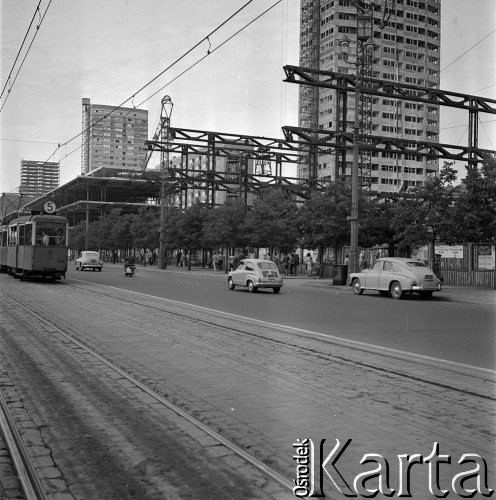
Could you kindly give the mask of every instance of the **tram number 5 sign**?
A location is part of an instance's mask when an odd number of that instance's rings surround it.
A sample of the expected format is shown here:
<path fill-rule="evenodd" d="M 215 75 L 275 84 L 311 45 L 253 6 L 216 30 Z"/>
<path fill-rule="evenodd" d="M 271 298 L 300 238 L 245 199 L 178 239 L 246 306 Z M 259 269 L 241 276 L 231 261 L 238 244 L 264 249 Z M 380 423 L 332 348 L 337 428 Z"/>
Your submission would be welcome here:
<path fill-rule="evenodd" d="M 52 214 L 55 212 L 56 208 L 55 202 L 49 201 L 44 204 L 44 211 L 48 214 Z"/>

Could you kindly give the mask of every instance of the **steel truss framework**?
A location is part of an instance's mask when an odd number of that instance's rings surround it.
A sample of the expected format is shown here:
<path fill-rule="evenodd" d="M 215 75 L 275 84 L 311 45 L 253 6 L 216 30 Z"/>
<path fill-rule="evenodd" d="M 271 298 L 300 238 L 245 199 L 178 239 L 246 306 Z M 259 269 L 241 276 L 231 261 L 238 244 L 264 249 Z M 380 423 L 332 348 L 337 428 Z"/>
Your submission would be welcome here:
<path fill-rule="evenodd" d="M 238 189 L 238 196 L 246 197 L 247 192 L 258 192 L 269 187 L 280 187 L 305 199 L 309 197 L 312 190 L 324 190 L 329 181 L 315 179 L 301 179 L 282 176 L 282 163 L 297 163 L 310 154 L 315 155 L 329 153 L 338 148 L 351 151 L 353 147 L 353 133 L 309 129 L 288 126 L 282 128 L 286 139 L 279 139 L 187 129 L 171 128 L 172 141 L 168 143 L 159 141 L 147 141 L 147 147 L 153 151 L 176 153 L 182 155 L 178 166 L 168 168 L 168 196 L 177 195 L 184 197 L 188 190 L 204 190 L 207 194 L 207 204 L 215 205 L 215 192 L 221 190 L 231 193 Z M 363 138 L 371 152 L 391 152 L 399 154 L 413 154 L 427 157 L 429 159 L 441 159 L 471 162 L 482 162 L 486 155 L 496 153 L 491 150 L 481 149 L 471 146 L 459 146 L 432 142 L 407 140 L 366 134 Z M 189 154 L 207 156 L 207 169 L 187 168 Z M 265 165 L 265 174 L 248 172 L 245 162 L 248 158 Z M 215 161 L 218 157 L 228 157 L 226 171 L 218 171 Z M 275 163 L 275 174 L 272 173 L 271 163 Z"/>
<path fill-rule="evenodd" d="M 295 195 L 305 198 L 309 197 L 311 190 L 324 188 L 324 183 L 311 182 L 283 175 L 283 164 L 296 164 L 311 151 L 314 155 L 315 147 L 311 144 L 279 138 L 271 138 L 170 127 L 172 140 L 168 143 L 155 140 L 147 141 L 148 150 L 161 152 L 168 151 L 181 156 L 178 166 L 170 166 L 168 170 L 168 196 L 178 195 L 181 200 L 186 199 L 188 190 L 203 190 L 206 194 L 206 204 L 216 205 L 215 192 L 226 191 L 226 198 L 243 197 L 246 201 L 248 192 L 258 193 L 262 190 L 271 187 L 279 187 Z M 206 156 L 206 169 L 192 168 L 188 166 L 189 155 Z M 220 157 L 226 158 L 226 164 L 223 170 L 219 168 L 216 160 Z M 254 160 L 254 172 L 250 172 L 247 167 L 248 160 Z"/>
<path fill-rule="evenodd" d="M 180 166 L 167 168 L 167 195 L 185 196 L 188 190 L 206 190 L 209 194 L 206 202 L 215 206 L 215 192 L 224 190 L 245 197 L 248 192 L 256 193 L 271 187 L 279 187 L 301 200 L 308 199 L 312 191 L 326 189 L 328 181 L 315 178 L 303 179 L 283 176 L 282 167 L 284 163 L 296 164 L 309 157 L 335 150 L 353 150 L 353 133 L 344 131 L 328 131 L 297 127 L 283 127 L 284 138 L 271 138 L 170 127 L 170 140 L 165 142 L 157 140 L 158 134 L 146 144 L 150 153 L 167 151 L 181 155 Z M 454 107 L 467 110 L 469 114 L 470 137 L 468 146 L 463 146 L 366 135 L 367 148 L 375 152 L 390 152 L 421 155 L 429 158 L 463 161 L 474 167 L 496 151 L 478 148 L 478 112 L 496 114 L 496 100 L 475 96 L 372 79 L 368 79 L 369 84 L 362 90 L 375 95 Z M 115 168 L 78 178 L 23 206 L 24 210 L 41 210 L 46 201 L 54 201 L 61 212 L 72 216 L 73 225 L 83 218 L 90 219 L 90 210 L 100 215 L 113 208 L 119 207 L 133 211 L 142 206 L 153 206 L 153 199 L 158 200 L 160 179 L 157 172 L 144 169 L 140 172 L 121 171 L 117 176 Z M 344 94 L 355 89 L 355 76 L 285 65 L 286 82 L 337 89 Z M 187 168 L 189 154 L 207 156 L 207 170 Z M 216 169 L 216 158 L 223 156 L 240 165 L 226 172 Z M 248 158 L 255 161 L 254 173 L 242 167 Z M 359 141 L 366 140 L 359 135 Z"/>
<path fill-rule="evenodd" d="M 389 81 L 363 77 L 361 81 L 360 89 L 361 93 L 378 96 L 412 101 L 435 105 L 442 105 L 466 110 L 469 114 L 469 133 L 468 146 L 464 150 L 468 156 L 462 154 L 460 158 L 449 155 L 436 157 L 450 159 L 465 159 L 471 167 L 475 167 L 483 158 L 483 154 L 488 152 L 494 154 L 494 151 L 478 149 L 478 116 L 480 112 L 496 114 L 496 100 L 474 95 L 465 94 Z M 334 89 L 341 93 L 346 92 L 354 92 L 356 84 L 356 79 L 354 75 L 347 75 L 339 73 L 295 66 L 287 65 L 284 68 L 286 76 L 285 82 L 293 83 L 315 87 L 322 87 Z M 426 142 L 441 153 L 458 147 L 451 145 L 441 145 L 434 142 Z M 413 143 L 413 141 L 402 141 L 406 143 Z M 389 142 L 392 144 L 399 141 Z"/>

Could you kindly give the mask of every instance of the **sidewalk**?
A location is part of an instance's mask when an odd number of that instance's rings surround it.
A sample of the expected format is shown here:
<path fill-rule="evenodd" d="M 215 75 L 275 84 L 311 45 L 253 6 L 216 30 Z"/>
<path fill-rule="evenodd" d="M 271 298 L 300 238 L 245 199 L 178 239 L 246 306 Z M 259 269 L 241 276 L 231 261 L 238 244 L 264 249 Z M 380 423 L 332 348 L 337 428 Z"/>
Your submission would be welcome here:
<path fill-rule="evenodd" d="M 496 306 L 496 290 L 476 287 L 453 286 L 447 285 L 442 287 L 442 289 L 439 295 L 452 301 L 466 302 L 484 305 L 492 305 Z M 350 287 L 345 285 L 333 285 L 333 278 L 328 278 L 320 279 L 316 277 L 309 278 L 302 274 L 297 276 L 285 276 L 284 280 L 289 283 L 294 284 L 318 287 L 327 288 L 344 293 L 351 293 Z M 178 273 L 192 273 L 196 274 L 221 277 L 227 274 L 223 271 L 213 271 L 215 270 L 194 266 L 189 272 L 187 268 L 179 268 L 174 265 L 169 265 L 166 270 L 160 270 L 155 266 L 144 266 L 138 265 L 139 271 L 143 270 Z M 111 265 L 108 262 L 104 265 Z M 121 264 L 114 265 L 121 267 Z"/>

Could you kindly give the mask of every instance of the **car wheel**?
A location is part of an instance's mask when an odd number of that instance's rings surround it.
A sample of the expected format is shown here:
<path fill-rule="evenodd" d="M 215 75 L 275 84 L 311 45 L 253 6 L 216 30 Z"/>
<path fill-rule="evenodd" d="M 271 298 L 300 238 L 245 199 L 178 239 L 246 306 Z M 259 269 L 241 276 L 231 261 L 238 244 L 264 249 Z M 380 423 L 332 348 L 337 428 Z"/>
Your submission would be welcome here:
<path fill-rule="evenodd" d="M 401 298 L 403 293 L 401 285 L 399 282 L 395 281 L 390 286 L 390 293 L 392 298 L 395 299 L 399 299 Z"/>
<path fill-rule="evenodd" d="M 424 299 L 430 299 L 432 297 L 433 293 L 432 291 L 423 291 L 419 292 L 421 298 Z"/>
<path fill-rule="evenodd" d="M 235 285 L 231 277 L 228 280 L 228 286 L 229 290 L 233 290 L 235 289 Z"/>
<path fill-rule="evenodd" d="M 257 288 L 251 280 L 247 282 L 248 290 L 251 293 L 255 293 L 257 290 Z"/>
<path fill-rule="evenodd" d="M 353 279 L 352 284 L 353 293 L 357 295 L 361 295 L 362 294 L 364 290 L 361 287 L 359 279 L 355 279 L 357 278 Z"/>
<path fill-rule="evenodd" d="M 277 294 L 278 293 L 279 293 L 281 288 L 279 287 L 274 287 L 273 290 L 273 292 Z"/>

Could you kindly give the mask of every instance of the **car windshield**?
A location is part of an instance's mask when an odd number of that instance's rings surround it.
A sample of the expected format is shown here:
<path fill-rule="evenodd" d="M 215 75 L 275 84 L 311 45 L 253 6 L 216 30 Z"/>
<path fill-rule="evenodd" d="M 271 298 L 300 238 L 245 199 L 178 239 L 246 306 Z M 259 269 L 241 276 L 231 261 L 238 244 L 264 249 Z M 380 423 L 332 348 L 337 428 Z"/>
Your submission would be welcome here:
<path fill-rule="evenodd" d="M 265 262 L 259 262 L 257 265 L 259 269 L 264 270 L 277 270 L 277 266 L 273 262 L 269 261 Z"/>
<path fill-rule="evenodd" d="M 83 252 L 83 257 L 90 259 L 99 259 L 99 255 L 98 252 L 85 252 L 84 254 Z"/>
<path fill-rule="evenodd" d="M 410 267 L 429 267 L 423 263 L 419 261 L 410 261 L 405 264 Z"/>

